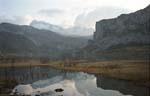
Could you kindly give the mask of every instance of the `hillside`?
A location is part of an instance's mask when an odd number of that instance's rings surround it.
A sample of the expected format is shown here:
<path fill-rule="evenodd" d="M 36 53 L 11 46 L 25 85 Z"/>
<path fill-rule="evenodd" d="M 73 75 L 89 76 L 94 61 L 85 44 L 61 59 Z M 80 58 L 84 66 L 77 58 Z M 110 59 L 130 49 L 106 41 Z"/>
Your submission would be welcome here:
<path fill-rule="evenodd" d="M 113 45 L 123 44 L 134 43 L 142 43 L 149 44 L 150 42 L 149 35 L 150 37 L 150 6 L 147 7 L 147 8 L 140 10 L 134 13 L 128 14 L 123 14 L 119 16 L 117 17 L 119 18 L 110 19 L 106 20 L 102 20 L 96 23 L 96 32 L 94 34 L 94 42 L 95 42 L 97 46 L 101 47 L 101 49 L 106 49 Z"/>
<path fill-rule="evenodd" d="M 94 38 L 93 40 L 89 40 L 89 44 L 84 48 L 82 50 L 83 54 L 82 55 L 86 58 L 107 59 L 148 59 L 150 54 L 150 45 L 149 47 L 150 41 L 150 4 L 149 6 L 143 9 L 133 13 L 127 14 L 123 14 L 119 16 L 116 18 L 103 20 L 96 22 L 96 30 L 94 33 Z"/>
<path fill-rule="evenodd" d="M 34 27 L 22 25 L 16 25 L 7 23 L 4 23 L 0 24 L 0 54 L 6 56 L 10 56 L 8 55 L 15 56 L 38 57 L 49 57 L 52 59 L 60 59 L 64 57 L 64 54 L 66 54 L 70 56 L 74 50 L 83 46 L 87 43 L 88 39 L 88 38 L 79 37 L 75 37 L 63 36 L 54 32 L 46 30 L 34 28 Z"/>

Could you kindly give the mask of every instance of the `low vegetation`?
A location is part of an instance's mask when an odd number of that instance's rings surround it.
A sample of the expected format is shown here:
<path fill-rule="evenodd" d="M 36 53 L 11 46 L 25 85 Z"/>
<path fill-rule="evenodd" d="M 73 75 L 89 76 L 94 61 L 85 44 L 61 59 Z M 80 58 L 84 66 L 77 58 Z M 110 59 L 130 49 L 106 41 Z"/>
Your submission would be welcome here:
<path fill-rule="evenodd" d="M 46 59 L 22 59 L 16 60 L 18 59 L 12 60 L 10 59 L 9 61 L 7 58 L 7 62 L 3 62 L 6 60 L 3 60 L 0 65 L 0 68 L 11 67 L 29 67 L 40 66 L 51 67 L 63 70 L 77 71 L 81 71 L 89 73 L 98 74 L 106 75 L 120 79 L 129 80 L 133 81 L 139 84 L 143 84 L 149 86 L 150 84 L 150 71 L 149 73 L 150 65 L 150 61 L 148 60 L 119 60 L 101 61 L 93 61 L 79 60 L 69 61 L 71 60 L 59 61 L 53 61 Z"/>
<path fill-rule="evenodd" d="M 77 64 L 72 62 L 72 63 L 69 64 L 65 63 L 50 64 L 52 67 L 66 70 L 81 71 L 82 71 L 95 74 L 101 74 L 106 75 L 120 79 L 129 80 L 133 81 L 137 83 L 143 84 L 149 86 L 150 84 L 150 71 L 149 73 L 150 66 L 150 62 L 145 60 L 121 60 L 117 61 L 114 60 L 110 61 L 105 61 L 93 62 L 89 62 L 83 63 L 85 62 L 79 63 Z"/>

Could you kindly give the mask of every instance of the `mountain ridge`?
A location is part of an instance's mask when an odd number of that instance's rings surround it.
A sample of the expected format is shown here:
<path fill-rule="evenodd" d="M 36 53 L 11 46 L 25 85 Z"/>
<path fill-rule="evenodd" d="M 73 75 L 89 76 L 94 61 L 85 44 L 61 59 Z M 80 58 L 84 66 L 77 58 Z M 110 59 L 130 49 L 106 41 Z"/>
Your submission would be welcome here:
<path fill-rule="evenodd" d="M 130 42 L 149 43 L 150 41 L 149 37 L 150 35 L 150 23 L 149 25 L 150 17 L 150 10 L 149 6 L 144 9 L 138 11 L 130 14 L 124 14 L 117 17 L 117 18 L 105 20 L 102 20 L 96 23 L 96 32 L 94 34 L 94 39 L 95 43 L 100 46 L 105 47 L 105 46 L 101 46 L 103 45 L 110 44 L 110 45 L 106 46 L 106 48 L 107 48 L 112 45 L 111 42 L 113 46 L 116 42 L 116 44 L 124 43 L 126 44 Z M 143 39 L 142 37 L 143 35 Z"/>
<path fill-rule="evenodd" d="M 50 30 L 59 34 L 67 36 L 72 36 L 76 37 L 85 36 L 91 36 L 92 32 L 93 34 L 94 29 L 90 28 L 81 27 L 77 26 L 74 26 L 66 28 L 61 27 L 57 25 L 50 24 L 46 22 L 42 21 L 33 20 L 30 24 L 30 26 L 40 29 Z"/>
<path fill-rule="evenodd" d="M 63 54 L 72 54 L 72 51 L 85 45 L 88 40 L 88 38 L 78 37 L 72 37 L 64 36 L 54 32 L 48 30 L 33 28 L 35 27 L 24 25 L 18 25 L 6 23 L 2 23 L 1 25 L 0 23 L 0 40 L 1 38 L 0 47 L 0 55 L 4 55 L 4 56 L 8 55 L 12 55 L 32 57 L 48 57 L 53 59 L 54 58 L 62 58 L 63 56 Z M 7 35 L 5 37 L 4 39 L 3 35 Z M 9 49 L 4 47 L 8 47 L 9 45 Z M 27 46 L 22 46 L 25 44 Z M 27 51 L 29 50 L 30 52 Z M 17 37 L 17 41 L 16 40 Z M 14 40 L 15 42 L 13 42 Z M 16 41 L 17 43 L 15 43 Z M 22 49 L 22 53 L 21 51 Z M 8 35 L 10 36 L 7 36 Z M 14 38 L 11 38 L 12 37 Z M 29 43 L 26 43 L 27 42 Z M 7 49 L 9 50 L 6 50 Z"/>
<path fill-rule="evenodd" d="M 100 59 L 102 58 L 106 59 L 110 58 L 109 59 L 116 57 L 116 59 L 119 58 L 129 59 L 133 58 L 135 59 L 149 58 L 150 52 L 149 54 L 150 34 L 150 5 L 145 8 L 140 10 L 133 13 L 127 14 L 123 14 L 119 16 L 116 18 L 100 20 L 101 21 L 96 22 L 96 30 L 94 33 L 93 39 L 88 41 L 90 42 L 88 44 L 85 48 L 81 49 L 83 53 L 82 55 L 86 58 L 96 58 Z M 126 50 L 128 49 L 134 49 L 136 48 L 141 50 Z M 134 48 L 131 47 L 133 47 L 132 45 L 137 46 Z M 144 49 L 145 47 L 143 46 L 147 46 L 146 49 Z M 118 47 L 118 46 L 122 46 L 123 47 Z M 122 55 L 125 54 L 126 54 L 126 56 Z M 110 48 L 113 47 L 113 49 Z M 141 46 L 142 46 L 144 47 L 140 47 Z"/>

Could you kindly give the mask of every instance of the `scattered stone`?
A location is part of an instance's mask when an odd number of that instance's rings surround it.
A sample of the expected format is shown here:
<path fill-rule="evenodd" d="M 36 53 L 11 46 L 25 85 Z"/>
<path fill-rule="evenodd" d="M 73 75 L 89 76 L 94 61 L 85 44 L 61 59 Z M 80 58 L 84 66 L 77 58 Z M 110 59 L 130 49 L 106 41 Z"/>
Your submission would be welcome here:
<path fill-rule="evenodd" d="M 55 89 L 55 92 L 63 92 L 65 90 L 61 88 L 57 88 L 59 89 Z"/>

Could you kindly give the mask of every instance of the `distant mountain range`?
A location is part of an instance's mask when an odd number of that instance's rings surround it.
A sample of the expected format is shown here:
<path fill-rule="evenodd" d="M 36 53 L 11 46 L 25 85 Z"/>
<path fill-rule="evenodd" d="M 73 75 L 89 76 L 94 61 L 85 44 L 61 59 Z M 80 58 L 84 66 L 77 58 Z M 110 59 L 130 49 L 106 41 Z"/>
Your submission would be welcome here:
<path fill-rule="evenodd" d="M 40 29 L 44 29 L 52 31 L 58 33 L 62 35 L 71 36 L 92 36 L 92 35 L 94 31 L 95 30 L 91 28 L 79 27 L 80 26 L 75 26 L 67 28 L 63 28 L 57 25 L 50 24 L 43 21 L 41 21 L 33 20 L 30 25 L 30 26 Z"/>
<path fill-rule="evenodd" d="M 80 48 L 86 45 L 89 38 L 90 37 L 74 37 L 64 36 L 54 32 L 48 30 L 40 29 L 35 28 L 31 26 L 20 25 L 16 25 L 7 23 L 4 23 L 0 24 L 0 55 L 9 56 L 18 56 L 37 57 L 41 57 L 58 58 L 64 58 L 64 54 L 71 54 L 75 49 Z"/>
<path fill-rule="evenodd" d="M 85 59 L 96 59 L 100 60 L 100 59 L 104 60 L 113 59 L 149 59 L 150 53 L 150 4 L 149 6 L 143 9 L 133 13 L 129 14 L 123 14 L 119 16 L 116 18 L 103 20 L 96 22 L 96 30 L 94 33 L 93 39 L 92 40 L 92 36 L 82 36 L 84 34 L 87 32 L 93 31 L 93 29 L 89 29 L 77 27 L 74 27 L 66 29 L 60 27 L 55 25 L 50 24 L 40 21 L 35 21 L 35 20 L 30 24 L 31 26 L 20 25 L 16 25 L 7 23 L 4 23 L 0 24 L 0 55 L 7 56 L 16 56 L 39 57 L 48 57 L 52 59 L 62 59 L 66 58 Z M 80 34 L 81 36 L 77 36 L 77 34 Z"/>

